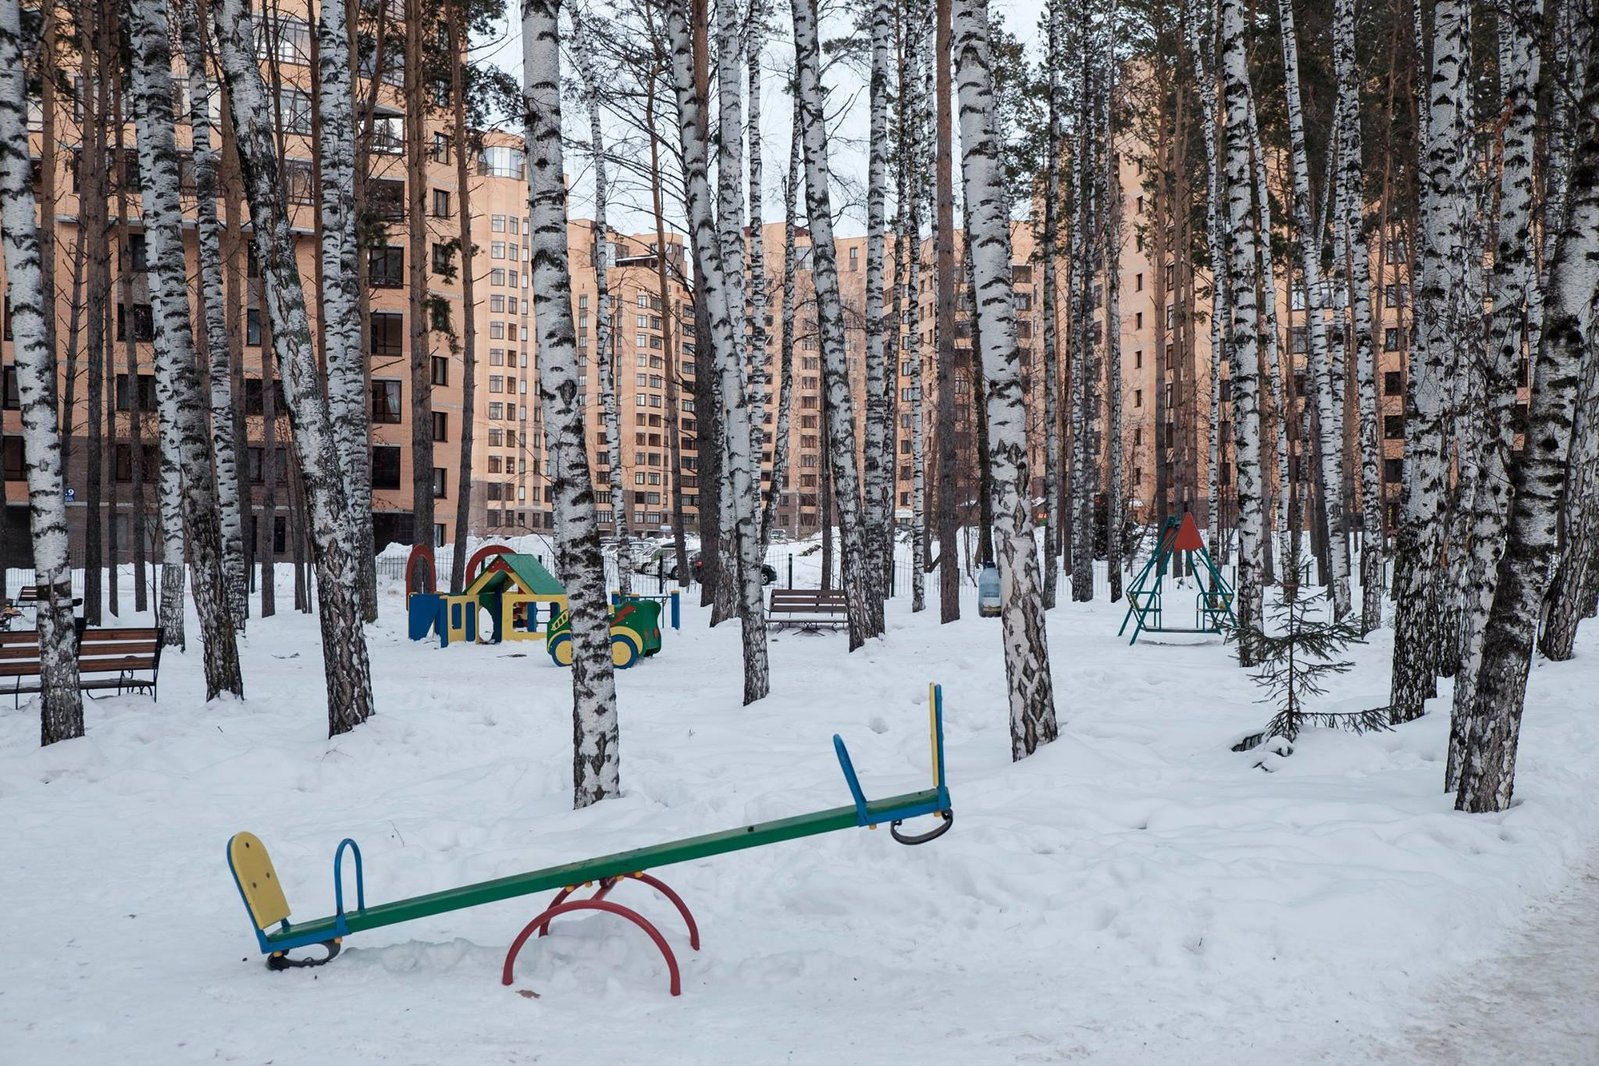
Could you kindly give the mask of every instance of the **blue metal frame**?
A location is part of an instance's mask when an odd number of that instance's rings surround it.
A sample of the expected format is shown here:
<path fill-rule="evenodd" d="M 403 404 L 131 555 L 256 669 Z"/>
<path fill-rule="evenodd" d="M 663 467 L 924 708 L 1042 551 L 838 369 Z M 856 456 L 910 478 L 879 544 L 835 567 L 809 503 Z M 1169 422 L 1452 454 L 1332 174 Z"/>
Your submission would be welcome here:
<path fill-rule="evenodd" d="M 355 864 L 357 911 L 365 911 L 363 866 L 359 845 L 351 838 L 344 838 L 337 847 L 334 862 L 335 898 L 335 918 L 332 938 L 325 931 L 294 936 L 292 924 L 286 917 L 271 934 L 258 926 L 233 861 L 230 839 L 227 855 L 229 869 L 255 932 L 261 952 L 270 955 L 343 937 L 349 932 L 343 901 L 342 858 L 347 847 L 353 852 Z"/>
<path fill-rule="evenodd" d="M 933 744 L 935 800 L 871 812 L 868 807 L 863 790 L 844 741 L 838 733 L 833 736 L 834 749 L 857 811 L 857 824 L 864 827 L 951 810 L 952 805 L 947 786 L 944 753 L 942 690 L 940 684 L 932 687 Z"/>

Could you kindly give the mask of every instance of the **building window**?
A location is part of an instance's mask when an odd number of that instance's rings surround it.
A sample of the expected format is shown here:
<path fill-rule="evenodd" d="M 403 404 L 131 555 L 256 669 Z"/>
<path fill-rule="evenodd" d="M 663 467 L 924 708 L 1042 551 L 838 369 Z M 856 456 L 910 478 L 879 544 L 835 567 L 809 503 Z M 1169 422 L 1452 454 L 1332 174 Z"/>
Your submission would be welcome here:
<path fill-rule="evenodd" d="M 403 246 L 384 246 L 368 248 L 368 283 L 375 288 L 400 288 L 404 285 L 405 263 L 405 250 Z"/>
<path fill-rule="evenodd" d="M 1403 479 L 1403 458 L 1385 458 L 1383 476 L 1385 481 L 1391 484 L 1401 483 Z"/>
<path fill-rule="evenodd" d="M 1389 439 L 1404 439 L 1404 417 L 1400 415 L 1386 415 L 1384 419 L 1384 438 Z"/>
<path fill-rule="evenodd" d="M 155 378 L 153 374 L 139 374 L 137 378 L 137 402 L 139 411 L 152 411 L 156 409 Z M 126 411 L 130 409 L 129 380 L 127 374 L 117 374 L 115 382 L 115 402 L 117 411 Z M 15 368 L 10 366 L 6 369 L 5 392 L 5 407 L 12 408 L 19 406 L 16 400 L 16 387 Z"/>
<path fill-rule="evenodd" d="M 309 135 L 312 131 L 311 108 L 311 100 L 308 94 L 298 89 L 286 87 L 280 90 L 278 95 L 283 121 L 283 131 L 290 134 Z"/>
<path fill-rule="evenodd" d="M 524 178 L 525 168 L 525 155 L 521 150 L 508 146 L 485 146 L 481 152 L 479 164 L 480 173 L 489 176 L 519 179 Z"/>
<path fill-rule="evenodd" d="M 1143 406 L 1143 394 L 1141 389 L 1136 389 L 1134 392 L 1134 408 L 1140 408 Z"/>
<path fill-rule="evenodd" d="M 404 354 L 404 331 L 403 314 L 396 312 L 375 312 L 370 314 L 370 334 L 371 354 L 375 356 L 398 357 Z"/>
<path fill-rule="evenodd" d="M 402 420 L 402 381 L 391 379 L 374 379 L 371 383 L 371 421 L 376 424 L 399 424 Z"/>
<path fill-rule="evenodd" d="M 436 411 L 432 413 L 433 427 L 433 441 L 443 443 L 448 443 L 448 413 Z"/>
<path fill-rule="evenodd" d="M 1384 392 L 1389 395 L 1397 395 L 1403 393 L 1403 376 L 1401 371 L 1388 371 L 1383 374 L 1383 383 Z"/>
<path fill-rule="evenodd" d="M 1403 334 L 1401 329 L 1397 327 L 1386 327 L 1384 333 L 1384 349 L 1388 351 L 1402 350 L 1402 342 Z"/>
<path fill-rule="evenodd" d="M 372 488 L 377 489 L 399 489 L 401 473 L 401 449 L 396 446 L 379 446 L 372 447 Z"/>
<path fill-rule="evenodd" d="M 125 305 L 118 304 L 116 340 L 128 340 L 129 320 L 131 319 L 132 340 L 137 341 L 152 341 L 154 337 L 153 311 L 150 304 L 134 304 L 129 308 Z"/>
<path fill-rule="evenodd" d="M 449 382 L 449 361 L 447 357 L 441 356 L 433 356 L 431 365 L 432 369 L 431 383 L 436 386 L 447 386 Z"/>
<path fill-rule="evenodd" d="M 432 243 L 432 272 L 447 277 L 454 274 L 454 244 Z"/>
<path fill-rule="evenodd" d="M 434 467 L 433 472 L 433 495 L 435 499 L 447 499 L 447 472 L 445 468 Z"/>
<path fill-rule="evenodd" d="M 434 162 L 441 163 L 448 163 L 450 159 L 451 138 L 446 133 L 434 132 L 433 139 L 431 157 Z M 443 216 L 448 215 L 448 194 L 446 193 L 445 210 L 441 212 L 437 210 L 437 191 L 435 195 L 436 214 Z"/>
<path fill-rule="evenodd" d="M 432 213 L 435 217 L 446 218 L 450 216 L 450 191 L 441 189 L 433 189 L 432 194 Z M 443 135 L 434 135 L 438 137 Z"/>

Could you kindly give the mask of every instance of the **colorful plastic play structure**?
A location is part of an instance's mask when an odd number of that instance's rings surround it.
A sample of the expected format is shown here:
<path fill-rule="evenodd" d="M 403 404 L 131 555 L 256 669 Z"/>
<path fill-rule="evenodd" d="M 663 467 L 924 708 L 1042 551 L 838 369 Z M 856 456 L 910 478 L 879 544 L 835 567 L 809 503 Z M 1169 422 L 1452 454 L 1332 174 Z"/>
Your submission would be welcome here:
<path fill-rule="evenodd" d="M 516 553 L 502 544 L 480 547 L 465 567 L 466 588 L 456 594 L 435 591 L 435 568 L 431 551 L 424 546 L 414 547 L 406 565 L 407 582 L 408 634 L 412 641 L 436 636 L 440 644 L 544 640 L 552 661 L 561 666 L 571 665 L 570 620 L 566 590 L 533 555 Z M 620 668 L 632 667 L 640 658 L 656 655 L 661 649 L 660 616 L 668 609 L 673 629 L 680 628 L 680 596 L 676 590 L 658 595 L 611 595 L 611 633 L 614 664 Z M 487 633 L 480 632 L 480 611 L 488 610 L 493 628 Z M 540 625 L 547 604 L 547 626 Z"/>
<path fill-rule="evenodd" d="M 611 609 L 610 636 L 613 665 L 620 669 L 630 668 L 642 657 L 653 656 L 661 650 L 662 642 L 659 620 L 662 604 L 652 599 L 616 598 Z M 549 622 L 546 640 L 546 649 L 555 665 L 564 667 L 572 665 L 574 651 L 570 626 L 570 612 L 564 610 Z"/>
<path fill-rule="evenodd" d="M 902 844 L 923 844 L 946 833 L 954 821 L 945 775 L 941 686 L 928 686 L 932 765 L 932 788 L 879 800 L 866 799 L 842 738 L 834 734 L 833 745 L 853 801 L 849 805 L 564 864 L 372 906 L 366 905 L 361 850 L 351 838 L 339 842 L 334 855 L 334 914 L 295 924 L 282 886 L 264 845 L 254 834 L 238 832 L 227 843 L 227 862 L 270 970 L 323 965 L 340 953 L 343 939 L 350 934 L 553 889 L 557 895 L 513 939 L 502 966 L 502 984 L 512 984 L 517 955 L 535 932 L 543 937 L 554 917 L 582 911 L 603 911 L 629 920 L 651 938 L 662 954 L 669 970 L 671 995 L 681 995 L 681 977 L 675 953 L 657 927 L 637 911 L 605 898 L 625 881 L 638 881 L 658 891 L 672 903 L 684 920 L 692 949 L 699 950 L 698 928 L 691 912 L 678 893 L 646 871 L 669 865 L 845 829 L 889 823 L 891 836 Z M 346 910 L 341 863 L 347 849 L 354 860 L 355 910 Z M 935 815 L 941 823 L 923 834 L 903 834 L 899 828 L 905 820 Z M 289 958 L 289 951 L 313 945 L 325 948 L 324 957 Z M 574 893 L 592 886 L 596 889 L 589 898 L 573 899 Z"/>
<path fill-rule="evenodd" d="M 1224 634 L 1235 622 L 1232 606 L 1234 593 L 1207 551 L 1192 514 L 1168 517 L 1155 552 L 1127 591 L 1129 606 L 1118 635 L 1125 634 L 1129 623 L 1135 623 L 1129 644 L 1135 644 L 1143 632 Z M 1164 599 L 1164 583 L 1174 561 L 1184 565 L 1193 578 L 1196 591 L 1192 626 L 1168 624 Z"/>

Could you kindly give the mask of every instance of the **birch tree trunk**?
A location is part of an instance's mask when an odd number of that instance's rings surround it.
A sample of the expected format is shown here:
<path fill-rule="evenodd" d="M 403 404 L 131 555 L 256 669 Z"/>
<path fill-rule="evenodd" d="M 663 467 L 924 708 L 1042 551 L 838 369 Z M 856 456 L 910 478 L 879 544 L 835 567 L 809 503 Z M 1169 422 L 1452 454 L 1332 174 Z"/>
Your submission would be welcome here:
<path fill-rule="evenodd" d="M 365 357 L 358 280 L 357 206 L 355 201 L 354 110 L 346 0 L 323 0 L 318 9 L 320 140 L 317 147 L 321 177 L 322 271 L 327 392 L 345 497 L 356 504 L 345 518 L 347 549 L 355 560 L 362 615 L 367 622 L 376 620 L 375 564 L 371 508 L 364 503 L 371 499 L 371 455 Z M 458 489 L 465 498 L 469 481 L 461 479 Z M 470 396 L 463 407 L 463 419 L 470 418 Z M 459 196 L 467 197 L 464 183 Z"/>
<path fill-rule="evenodd" d="M 893 30 L 890 0 L 873 0 L 871 8 L 871 61 L 869 83 L 869 115 L 865 305 L 866 361 L 863 479 L 861 533 L 868 551 L 862 575 L 867 584 L 867 637 L 883 635 L 888 572 L 881 566 L 881 548 L 891 523 L 895 460 L 891 450 L 893 434 L 889 393 L 898 371 L 886 342 L 884 255 L 886 235 L 886 189 L 889 148 L 889 59 Z"/>
<path fill-rule="evenodd" d="M 841 581 L 847 604 L 850 651 L 858 649 L 873 632 L 869 604 L 871 590 L 860 518 L 861 500 L 853 409 L 833 233 L 827 134 L 823 92 L 820 80 L 820 46 L 813 0 L 793 0 L 797 78 L 805 153 L 807 200 L 812 242 L 812 258 L 822 356 L 822 382 L 827 398 L 823 411 L 842 556 Z"/>
<path fill-rule="evenodd" d="M 1212 309 L 1210 319 L 1210 424 L 1207 478 L 1209 547 L 1220 559 L 1225 553 L 1222 530 L 1219 470 L 1223 456 L 1220 444 L 1220 373 L 1229 336 L 1226 326 L 1231 316 L 1226 244 L 1222 226 L 1222 171 L 1217 140 L 1216 81 L 1212 65 L 1215 52 L 1213 0 L 1187 0 L 1188 46 L 1193 55 L 1202 116 L 1202 130 L 1207 169 L 1206 230 L 1212 276 Z"/>
<path fill-rule="evenodd" d="M 71 597 L 68 531 L 60 455 L 60 433 L 55 401 L 55 361 L 48 345 L 44 319 L 42 275 L 28 145 L 26 81 L 18 0 L 0 0 L 0 220 L 13 334 L 13 347 L 22 424 L 36 580 L 42 596 L 37 611 L 41 690 L 41 745 L 83 736 L 84 728 Z"/>
<path fill-rule="evenodd" d="M 764 209 L 763 145 L 761 133 L 761 60 L 763 11 L 759 0 L 752 0 L 748 14 L 749 34 L 745 45 L 748 101 L 748 146 L 749 286 L 750 308 L 747 380 L 748 401 L 752 414 L 752 446 L 758 473 L 763 465 L 768 434 L 765 427 L 769 419 L 768 340 L 767 326 L 768 306 L 763 225 Z M 769 544 L 764 516 L 765 501 L 758 497 L 756 503 L 758 520 L 759 556 L 764 561 Z M 766 498 L 771 499 L 779 490 L 774 478 Z"/>
<path fill-rule="evenodd" d="M 1123 416 L 1120 289 L 1122 226 L 1122 191 L 1116 146 L 1115 97 L 1116 54 L 1112 20 L 1107 21 L 1106 66 L 1103 96 L 1105 149 L 1104 172 L 1106 211 L 1104 253 L 1107 390 L 1106 555 L 1110 602 L 1118 602 L 1122 595 L 1122 568 L 1121 549 L 1124 501 L 1122 420 Z"/>
<path fill-rule="evenodd" d="M 703 112 L 704 102 L 694 89 L 693 46 L 684 12 L 677 1 L 667 4 L 667 27 L 675 92 L 678 104 L 687 211 L 699 281 L 696 303 L 704 306 L 711 342 L 709 349 L 724 396 L 737 398 L 741 393 L 740 370 L 729 310 L 730 289 L 723 284 L 726 271 L 712 218 Z M 729 402 L 723 408 L 727 463 L 725 492 L 734 516 L 734 543 L 739 554 L 742 644 L 745 670 L 744 701 L 746 705 L 769 694 L 769 676 L 757 522 L 758 465 L 752 452 L 749 411 L 741 402 Z"/>
<path fill-rule="evenodd" d="M 1099 403 L 1098 340 L 1094 331 L 1094 283 L 1100 261 L 1096 190 L 1097 133 L 1094 120 L 1093 31 L 1088 5 L 1079 9 L 1077 48 L 1079 54 L 1076 93 L 1076 125 L 1073 156 L 1073 297 L 1071 365 L 1072 381 L 1071 545 L 1072 601 L 1089 603 L 1093 598 L 1094 492 L 1097 481 L 1097 454 L 1094 429 Z"/>
<path fill-rule="evenodd" d="M 220 229 L 217 212 L 219 154 L 212 146 L 208 103 L 212 89 L 207 74 L 196 0 L 184 0 L 178 6 L 183 53 L 188 74 L 191 137 L 196 193 L 196 232 L 199 302 L 204 328 L 204 354 L 208 371 L 211 461 L 213 465 L 223 574 L 227 601 L 235 632 L 243 632 L 248 616 L 248 591 L 239 475 L 232 431 L 233 390 L 225 311 Z"/>
<path fill-rule="evenodd" d="M 1481 641 L 1494 600 L 1499 561 L 1505 545 L 1510 466 L 1516 431 L 1517 371 L 1523 358 L 1523 337 L 1537 282 L 1532 242 L 1534 203 L 1534 163 L 1540 59 L 1537 43 L 1542 20 L 1542 0 L 1508 0 L 1497 21 L 1500 49 L 1499 75 L 1506 112 L 1502 132 L 1496 244 L 1491 279 L 1490 362 L 1486 369 L 1487 420 L 1493 428 L 1484 443 L 1480 474 L 1470 509 L 1469 585 L 1460 623 L 1460 668 L 1456 676 L 1446 788 L 1456 788 L 1476 691 L 1476 678 L 1485 648 Z M 1595 360 L 1587 356 L 1578 367 L 1592 366 Z"/>
<path fill-rule="evenodd" d="M 101 502 L 110 494 L 110 514 L 116 516 L 114 464 L 110 467 L 109 494 L 105 494 L 106 453 L 115 451 L 104 444 L 107 407 L 114 428 L 115 404 L 106 405 L 106 381 L 112 362 L 107 323 L 111 301 L 106 144 L 106 122 L 109 94 L 99 57 L 99 42 L 105 17 L 101 3 L 86 4 L 77 17 L 82 41 L 82 72 L 83 140 L 80 158 L 80 241 L 87 245 L 88 296 L 86 397 L 87 401 L 86 451 L 88 460 L 86 502 L 84 616 L 89 625 L 102 626 L 105 607 L 115 614 L 119 606 L 115 531 Z M 104 566 L 106 596 L 102 599 L 102 566 Z"/>
<path fill-rule="evenodd" d="M 1318 434 L 1317 455 L 1323 487 L 1323 517 L 1332 581 L 1332 604 L 1335 618 L 1341 618 L 1351 607 L 1347 542 L 1344 536 L 1341 413 L 1337 404 L 1322 301 L 1320 229 L 1312 222 L 1309 169 L 1300 93 L 1298 47 L 1291 0 L 1278 0 L 1287 101 L 1296 243 L 1307 291 L 1306 322 L 1309 344 L 1306 370 L 1315 390 Z M 1359 125 L 1358 99 L 1355 110 L 1342 125 Z"/>
<path fill-rule="evenodd" d="M 982 369 L 988 385 L 989 436 L 993 470 L 995 523 L 1001 584 L 1003 646 L 1006 664 L 1013 760 L 1023 758 L 1058 736 L 1028 478 L 1025 416 L 1012 287 L 1009 218 L 994 130 L 987 0 L 956 0 L 953 10 L 953 34 L 959 86 L 963 184 L 970 215 L 968 241 L 976 287 L 974 300 L 982 341 Z"/>
<path fill-rule="evenodd" d="M 139 0 L 131 5 L 132 69 L 141 174 L 144 178 L 141 205 L 146 234 L 157 335 L 155 349 L 157 399 L 161 414 L 163 447 L 163 513 L 168 509 L 168 480 L 178 511 L 177 530 L 186 531 L 193 572 L 193 594 L 201 629 L 207 701 L 224 692 L 243 696 L 232 604 L 223 567 L 223 547 L 210 447 L 199 383 L 190 312 L 173 110 L 171 36 L 165 0 Z M 173 559 L 169 540 L 163 592 L 171 583 L 181 588 L 182 556 Z M 163 622 L 183 616 L 181 599 L 171 609 L 163 602 Z M 181 580 L 169 580 L 174 567 Z"/>
<path fill-rule="evenodd" d="M 1465 309 L 1459 289 L 1465 289 L 1465 215 L 1475 209 L 1469 191 L 1470 163 L 1465 153 L 1474 133 L 1469 116 L 1470 31 L 1467 0 L 1438 0 L 1434 7 L 1433 56 L 1426 113 L 1425 146 L 1420 171 L 1423 233 L 1417 258 L 1421 279 L 1414 310 L 1421 351 L 1412 354 L 1406 400 L 1406 503 L 1396 537 L 1394 591 L 1395 609 L 1391 712 L 1395 724 L 1415 719 L 1423 713 L 1425 700 L 1436 693 L 1435 679 L 1442 637 L 1439 590 L 1445 582 L 1440 557 L 1448 475 L 1446 437 L 1451 375 L 1461 371 L 1451 360 L 1479 326 L 1481 308 Z"/>
<path fill-rule="evenodd" d="M 721 250 L 727 308 L 731 324 L 731 349 L 736 371 L 736 389 L 726 388 L 726 381 L 718 380 L 719 399 L 724 408 L 747 405 L 747 361 L 749 357 L 745 292 L 745 244 L 743 218 L 743 124 L 741 90 L 742 37 L 737 0 L 714 0 L 717 42 L 716 221 Z M 743 619 L 741 587 L 746 560 L 737 540 L 738 512 L 758 504 L 732 500 L 725 478 L 720 497 L 720 531 L 722 566 L 718 573 L 718 603 L 726 613 L 737 609 Z M 734 444 L 725 432 L 721 438 L 724 469 L 729 469 L 739 461 L 733 455 Z M 746 419 L 753 429 L 755 419 Z"/>
<path fill-rule="evenodd" d="M 1247 50 L 1242 0 L 1221 0 L 1222 83 L 1227 125 L 1225 182 L 1231 239 L 1229 282 L 1232 315 L 1231 344 L 1231 386 L 1238 515 L 1239 549 L 1236 611 L 1239 625 L 1259 629 L 1262 618 L 1262 595 L 1259 570 L 1263 544 L 1263 512 L 1258 391 L 1259 378 L 1257 288 L 1259 255 L 1252 208 L 1252 185 L 1249 162 L 1248 117 L 1252 105 L 1247 66 Z M 1257 662 L 1258 652 L 1252 640 L 1239 637 L 1239 664 L 1248 667 Z"/>
<path fill-rule="evenodd" d="M 275 354 L 283 369 L 294 439 L 307 499 L 317 577 L 317 594 L 328 702 L 329 736 L 347 732 L 373 713 L 367 649 L 360 616 L 358 567 L 348 551 L 340 526 L 352 506 L 344 490 L 329 405 L 319 388 L 319 376 L 271 132 L 272 124 L 254 48 L 256 36 L 243 0 L 221 0 L 211 27 L 227 87 L 239 163 L 254 226 L 254 243 L 263 283 Z"/>
<path fill-rule="evenodd" d="M 618 368 L 612 325 L 613 311 L 608 279 L 608 231 L 607 214 L 608 178 L 601 120 L 601 93 L 582 12 L 572 11 L 570 51 L 577 66 L 590 119 L 590 151 L 595 192 L 595 217 L 591 235 L 591 260 L 595 274 L 597 314 L 596 357 L 610 472 L 609 482 L 613 527 L 617 541 L 619 591 L 625 596 L 631 594 L 631 552 L 629 540 L 617 378 Z M 663 316 L 670 310 L 663 305 Z"/>
<path fill-rule="evenodd" d="M 1049 0 L 1046 6 L 1046 140 L 1044 167 L 1044 198 L 1041 235 L 1044 390 L 1043 394 L 1045 515 L 1043 542 L 1044 565 L 1042 601 L 1046 611 L 1056 606 L 1061 509 L 1060 475 L 1058 464 L 1061 446 L 1060 435 L 1057 271 L 1058 267 L 1058 214 L 1060 157 L 1063 140 L 1061 70 L 1064 58 L 1061 0 Z"/>
<path fill-rule="evenodd" d="M 1344 116 L 1335 148 L 1337 180 L 1337 217 L 1349 263 L 1358 389 L 1362 508 L 1361 566 L 1361 629 L 1363 633 L 1381 627 L 1386 523 L 1380 462 L 1381 439 L 1370 274 L 1370 253 L 1365 234 L 1364 215 L 1365 208 L 1360 80 L 1356 59 L 1355 14 L 1353 0 L 1338 0 L 1335 6 L 1334 57 L 1341 112 Z"/>
<path fill-rule="evenodd" d="M 935 119 L 934 142 L 934 250 L 936 385 L 937 398 L 935 436 L 938 451 L 936 512 L 941 625 L 960 619 L 960 585 L 957 507 L 959 503 L 955 433 L 955 326 L 956 277 L 953 191 L 951 51 L 952 0 L 933 0 L 935 11 L 932 62 Z"/>
<path fill-rule="evenodd" d="M 903 280 L 906 321 L 905 358 L 910 367 L 912 487 L 912 613 L 918 613 L 926 609 L 926 449 L 925 370 L 921 347 L 922 322 L 920 301 L 923 260 L 920 235 L 929 199 L 929 162 L 926 143 L 926 122 L 931 74 L 927 56 L 928 37 L 925 7 L 919 5 L 906 20 L 906 79 L 901 88 L 901 123 L 906 146 L 909 194 L 904 211 L 908 268 Z"/>
<path fill-rule="evenodd" d="M 1506 546 L 1498 564 L 1498 581 L 1483 637 L 1474 698 L 1463 732 L 1456 810 L 1490 813 L 1507 809 L 1512 801 L 1518 737 L 1541 601 L 1555 552 L 1573 410 L 1586 365 L 1594 360 L 1594 293 L 1599 290 L 1599 90 L 1599 49 L 1590 49 L 1582 61 L 1577 147 L 1570 178 L 1569 215 L 1558 236 L 1549 270 L 1541 343 L 1534 371 L 1526 446 L 1510 464 L 1511 499 Z M 1537 18 L 1520 24 L 1536 40 Z"/>
<path fill-rule="evenodd" d="M 620 794 L 618 722 L 603 561 L 587 450 L 567 254 L 568 220 L 563 162 L 558 0 L 524 0 L 522 11 L 524 127 L 527 147 L 534 307 L 540 360 L 539 389 L 548 440 L 559 562 L 569 597 L 573 644 L 574 804 L 579 808 Z"/>

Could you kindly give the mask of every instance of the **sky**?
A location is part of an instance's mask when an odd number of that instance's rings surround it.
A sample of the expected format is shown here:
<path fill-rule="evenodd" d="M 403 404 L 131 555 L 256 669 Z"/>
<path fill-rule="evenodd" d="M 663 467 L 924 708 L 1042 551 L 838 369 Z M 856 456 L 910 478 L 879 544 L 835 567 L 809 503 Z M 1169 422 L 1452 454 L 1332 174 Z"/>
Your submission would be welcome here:
<path fill-rule="evenodd" d="M 865 233 L 864 194 L 867 165 L 866 144 L 870 119 L 863 75 L 840 64 L 824 80 L 833 107 L 849 102 L 831 138 L 829 158 L 834 177 L 834 209 L 843 213 L 835 224 L 840 237 Z M 766 221 L 782 220 L 782 182 L 786 174 L 792 105 L 782 85 L 782 77 L 792 66 L 793 48 L 786 35 L 768 42 L 763 55 L 768 78 L 762 94 L 762 133 L 764 168 L 763 210 Z M 495 64 L 520 79 L 522 65 L 519 8 L 509 3 L 493 35 L 474 41 L 474 58 Z M 614 228 L 627 232 L 654 231 L 647 198 L 623 185 L 612 192 L 608 205 L 608 220 Z M 1034 55 L 1038 46 L 1037 26 L 1044 0 L 996 0 L 990 8 Z M 569 209 L 575 217 L 592 217 L 594 202 L 590 165 L 586 153 L 567 149 L 567 171 L 572 182 Z M 587 142 L 587 115 L 568 101 L 564 117 L 569 135 Z M 839 36 L 845 28 L 844 18 L 824 19 L 823 37 Z M 778 29 L 788 31 L 786 6 L 779 3 Z M 573 74 L 563 68 L 563 78 Z"/>

